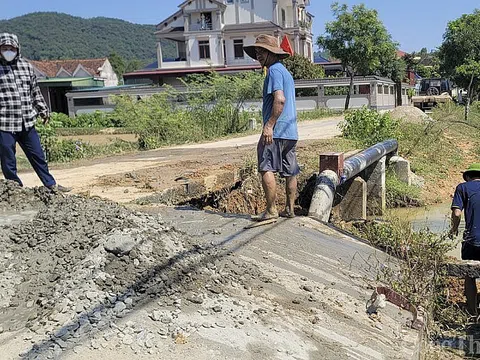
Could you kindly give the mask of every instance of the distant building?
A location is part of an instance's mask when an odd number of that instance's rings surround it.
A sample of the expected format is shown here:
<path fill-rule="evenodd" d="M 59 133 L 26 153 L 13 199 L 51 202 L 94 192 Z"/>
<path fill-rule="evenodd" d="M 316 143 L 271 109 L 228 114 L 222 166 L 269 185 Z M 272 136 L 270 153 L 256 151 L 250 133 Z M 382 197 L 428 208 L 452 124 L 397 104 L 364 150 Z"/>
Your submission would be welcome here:
<path fill-rule="evenodd" d="M 335 76 L 343 76 L 345 73 L 345 71 L 341 61 L 337 60 L 331 60 L 319 55 L 315 55 L 314 59 L 314 63 L 319 66 L 322 66 L 324 70 L 325 74 L 326 77 Z"/>
<path fill-rule="evenodd" d="M 259 69 L 259 64 L 244 53 L 243 46 L 253 44 L 258 34 L 268 34 L 278 37 L 280 41 L 284 36 L 288 37 L 295 53 L 303 55 L 313 61 L 313 39 L 312 28 L 313 16 L 307 10 L 311 0 L 186 0 L 179 5 L 179 10 L 158 24 L 156 32 L 157 40 L 157 61 L 144 69 L 124 75 L 125 84 L 151 83 L 161 85 L 166 84 L 179 85 L 177 78 L 189 74 L 207 72 L 213 70 L 225 73 Z M 164 54 L 164 45 L 166 41 L 174 42 L 175 57 L 169 58 Z"/>
<path fill-rule="evenodd" d="M 68 114 L 68 107 L 65 95 L 69 91 L 77 89 L 110 86 L 114 86 L 118 85 L 118 78 L 107 58 L 100 58 L 98 59 L 88 59 L 56 60 L 40 61 L 28 60 L 33 67 L 43 94 L 48 105 L 51 111 Z"/>

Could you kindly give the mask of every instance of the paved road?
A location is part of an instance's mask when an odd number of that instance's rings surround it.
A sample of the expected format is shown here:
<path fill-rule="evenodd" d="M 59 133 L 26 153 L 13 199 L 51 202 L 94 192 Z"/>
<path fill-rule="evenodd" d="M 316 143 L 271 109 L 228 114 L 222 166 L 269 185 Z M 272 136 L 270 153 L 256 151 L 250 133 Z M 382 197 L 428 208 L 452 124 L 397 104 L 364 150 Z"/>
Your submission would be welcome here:
<path fill-rule="evenodd" d="M 338 125 L 342 118 L 334 118 L 332 119 L 303 122 L 299 124 L 299 138 L 302 140 L 311 140 L 331 138 L 340 134 L 338 127 Z M 244 137 L 225 140 L 204 144 L 195 144 L 176 147 L 176 148 L 189 149 L 206 149 L 221 148 L 242 146 L 256 144 L 259 138 L 259 135 L 252 135 Z"/>

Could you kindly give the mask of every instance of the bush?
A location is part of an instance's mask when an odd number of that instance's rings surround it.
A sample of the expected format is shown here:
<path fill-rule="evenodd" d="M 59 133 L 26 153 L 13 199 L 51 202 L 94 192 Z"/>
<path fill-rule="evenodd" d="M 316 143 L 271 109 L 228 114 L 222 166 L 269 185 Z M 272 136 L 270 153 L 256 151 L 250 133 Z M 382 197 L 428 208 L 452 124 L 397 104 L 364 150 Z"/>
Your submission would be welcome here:
<path fill-rule="evenodd" d="M 381 114 L 374 110 L 364 107 L 360 110 L 348 111 L 345 116 L 345 119 L 339 126 L 342 132 L 343 137 L 355 141 L 356 145 L 360 147 L 369 147 L 375 144 L 398 136 L 399 125 L 399 121 L 394 119 L 387 113 Z"/>
<path fill-rule="evenodd" d="M 358 234 L 366 238 L 371 245 L 382 249 L 395 258 L 403 260 L 398 262 L 393 258 L 391 263 L 382 263 L 379 270 L 378 279 L 394 290 L 405 296 L 414 305 L 422 305 L 428 310 L 434 310 L 437 300 L 436 295 L 444 289 L 443 265 L 446 260 L 446 255 L 454 246 L 453 242 L 445 236 L 436 234 L 426 230 L 414 232 L 410 223 L 397 219 L 386 222 L 367 222 L 358 229 Z"/>
<path fill-rule="evenodd" d="M 123 127 L 123 122 L 118 120 L 112 113 L 110 113 L 99 111 L 95 111 L 97 112 L 77 115 L 74 119 L 64 114 L 60 113 L 52 113 L 52 120 L 59 123 L 61 125 L 58 127 L 71 128 L 102 128 L 119 127 Z"/>
<path fill-rule="evenodd" d="M 206 140 L 244 131 L 248 129 L 248 120 L 252 115 L 245 106 L 247 100 L 255 99 L 261 97 L 262 81 L 261 74 L 247 73 L 236 76 L 223 76 L 213 73 L 208 76 L 190 76 L 184 83 L 187 89 L 185 93 L 181 93 L 170 87 L 165 87 L 164 91 L 139 101 L 127 96 L 115 97 L 116 109 L 113 115 L 123 124 L 133 129 L 138 136 L 140 149 L 151 149 L 166 145 Z"/>
<path fill-rule="evenodd" d="M 57 137 L 57 130 L 61 124 L 57 121 L 51 121 L 46 125 L 37 122 L 36 128 L 39 134 L 42 147 L 44 151 L 47 161 L 52 162 L 67 162 L 85 158 L 90 158 L 107 154 L 116 154 L 136 149 L 135 144 L 121 140 L 117 140 L 107 145 L 96 146 L 85 143 L 79 140 L 64 140 Z"/>

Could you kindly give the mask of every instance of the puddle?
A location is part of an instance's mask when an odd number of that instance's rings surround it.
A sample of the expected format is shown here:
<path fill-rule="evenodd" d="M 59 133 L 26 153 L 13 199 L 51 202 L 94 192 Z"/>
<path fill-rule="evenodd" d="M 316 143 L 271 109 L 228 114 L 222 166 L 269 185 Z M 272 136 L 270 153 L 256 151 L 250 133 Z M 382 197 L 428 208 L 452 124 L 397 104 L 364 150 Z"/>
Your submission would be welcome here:
<path fill-rule="evenodd" d="M 31 220 L 35 217 L 38 212 L 39 211 L 33 210 L 27 210 L 25 211 L 0 211 L 0 227 L 8 226 L 13 225 L 27 221 Z"/>
<path fill-rule="evenodd" d="M 451 203 L 443 203 L 443 204 L 419 208 L 414 208 L 394 209 L 390 211 L 390 214 L 403 219 L 410 221 L 414 230 L 418 231 L 423 229 L 427 229 L 435 233 L 440 234 L 449 231 L 450 227 L 451 209 L 450 210 Z M 464 218 L 463 215 L 459 230 L 459 236 L 455 241 L 459 242 L 455 249 L 448 253 L 448 255 L 453 256 L 460 259 L 461 255 L 461 245 L 462 235 L 465 228 Z"/>

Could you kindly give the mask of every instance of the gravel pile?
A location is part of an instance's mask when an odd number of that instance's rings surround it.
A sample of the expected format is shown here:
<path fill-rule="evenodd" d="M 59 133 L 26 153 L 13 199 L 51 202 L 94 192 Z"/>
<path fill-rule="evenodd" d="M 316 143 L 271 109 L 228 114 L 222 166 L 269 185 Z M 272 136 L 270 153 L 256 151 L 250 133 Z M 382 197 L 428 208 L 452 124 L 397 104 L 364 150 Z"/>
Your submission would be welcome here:
<path fill-rule="evenodd" d="M 432 120 L 429 116 L 419 109 L 413 106 L 399 106 L 390 112 L 390 115 L 395 119 L 405 122 L 421 124 L 427 121 L 431 121 Z"/>
<path fill-rule="evenodd" d="M 248 281 L 261 276 L 257 268 L 233 258 L 216 246 L 200 244 L 166 225 L 160 217 L 131 211 L 116 204 L 93 198 L 55 195 L 40 189 L 22 189 L 6 182 L 0 182 L 0 208 L 6 217 L 24 209 L 35 210 L 30 219 L 11 223 L 0 228 L 0 333 L 11 332 L 27 327 L 30 331 L 25 340 L 31 343 L 22 356 L 29 359 L 45 359 L 58 358 L 67 349 L 75 349 L 78 344 L 90 341 L 93 349 L 109 346 L 129 346 L 137 352 L 155 353 L 154 345 L 162 339 L 173 338 L 175 342 L 181 342 L 200 328 L 208 326 L 224 326 L 223 322 L 207 324 L 200 321 L 180 320 L 183 307 L 197 307 L 200 315 L 206 311 L 213 314 L 222 314 L 222 303 L 229 297 L 223 293 L 226 287 L 248 288 Z M 150 328 L 131 322 L 119 327 L 115 323 L 140 305 L 153 300 L 158 302 L 158 309 L 150 314 L 150 321 L 156 325 Z M 230 304 L 232 309 L 224 320 L 241 326 L 249 316 L 240 304 Z"/>

